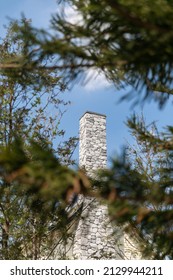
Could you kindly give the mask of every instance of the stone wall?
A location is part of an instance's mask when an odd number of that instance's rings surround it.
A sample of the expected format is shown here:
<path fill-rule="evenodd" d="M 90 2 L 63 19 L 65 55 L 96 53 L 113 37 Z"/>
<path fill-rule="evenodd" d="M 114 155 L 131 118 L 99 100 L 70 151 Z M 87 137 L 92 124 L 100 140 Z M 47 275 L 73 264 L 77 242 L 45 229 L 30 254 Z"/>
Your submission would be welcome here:
<path fill-rule="evenodd" d="M 122 234 L 117 227 L 113 227 L 109 219 L 107 208 L 107 206 L 101 204 L 95 199 L 89 197 L 84 199 L 84 210 L 82 213 L 76 232 L 74 243 L 73 254 L 75 259 L 123 259 L 123 252 L 122 248 L 123 244 Z"/>

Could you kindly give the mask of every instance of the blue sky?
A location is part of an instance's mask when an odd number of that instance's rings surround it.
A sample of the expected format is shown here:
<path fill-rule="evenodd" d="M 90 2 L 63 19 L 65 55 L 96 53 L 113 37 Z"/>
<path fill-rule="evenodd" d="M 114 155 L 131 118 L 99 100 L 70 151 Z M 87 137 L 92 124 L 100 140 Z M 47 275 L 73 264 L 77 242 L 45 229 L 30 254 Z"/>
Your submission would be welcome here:
<path fill-rule="evenodd" d="M 103 76 L 101 76 L 89 81 L 85 86 L 80 84 L 75 85 L 71 91 L 66 92 L 66 99 L 70 99 L 71 104 L 63 118 L 61 125 L 66 131 L 66 137 L 78 135 L 78 131 L 79 119 L 85 111 L 91 111 L 106 114 L 107 118 L 107 136 L 108 158 L 112 157 L 117 152 L 119 153 L 122 146 L 126 144 L 126 141 L 132 143 L 132 139 L 125 124 L 127 118 L 135 112 L 140 115 L 142 112 L 148 124 L 155 121 L 160 130 L 167 125 L 172 125 L 172 110 L 173 106 L 171 101 L 168 103 L 163 110 L 159 110 L 157 104 L 153 102 L 149 103 L 147 101 L 143 107 L 139 105 L 132 108 L 132 102 L 125 101 L 119 104 L 118 103 L 119 98 L 122 96 L 122 92 L 117 90 L 116 88 L 107 82 Z M 7 18 L 18 19 L 20 18 L 22 11 L 28 19 L 32 19 L 33 25 L 42 28 L 48 28 L 49 25 L 50 15 L 57 11 L 58 7 L 55 0 L 0 0 L 0 37 L 2 37 L 5 33 L 3 25 L 8 23 Z M 78 148 L 73 156 L 78 159 Z"/>

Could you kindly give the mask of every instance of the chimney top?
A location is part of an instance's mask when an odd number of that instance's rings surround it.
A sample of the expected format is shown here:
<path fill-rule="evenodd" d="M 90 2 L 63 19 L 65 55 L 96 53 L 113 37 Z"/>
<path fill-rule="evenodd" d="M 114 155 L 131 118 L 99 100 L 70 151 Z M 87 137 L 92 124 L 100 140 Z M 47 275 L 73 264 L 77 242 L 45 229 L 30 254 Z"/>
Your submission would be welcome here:
<path fill-rule="evenodd" d="M 102 114 L 90 111 L 86 111 L 80 118 L 80 119 L 86 114 L 92 114 L 105 117 L 107 116 L 104 114 Z"/>

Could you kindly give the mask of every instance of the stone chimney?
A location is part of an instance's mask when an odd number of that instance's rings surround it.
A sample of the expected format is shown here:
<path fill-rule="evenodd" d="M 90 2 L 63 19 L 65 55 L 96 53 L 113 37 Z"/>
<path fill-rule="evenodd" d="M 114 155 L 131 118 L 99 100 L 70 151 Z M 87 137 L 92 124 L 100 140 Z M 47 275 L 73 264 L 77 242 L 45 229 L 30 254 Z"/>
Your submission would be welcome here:
<path fill-rule="evenodd" d="M 141 259 L 141 255 L 138 244 L 138 239 L 133 232 L 129 233 L 125 233 L 122 228 L 110 222 L 107 205 L 103 205 L 98 199 L 91 197 L 86 197 L 80 196 L 78 200 L 78 206 L 82 206 L 82 211 L 76 230 L 73 247 L 73 252 L 72 254 L 74 259 Z M 87 112 L 80 118 L 80 128 L 79 135 L 80 133 L 79 156 L 79 165 L 84 168 L 89 176 L 95 176 L 93 172 L 99 169 L 106 168 L 107 162 L 106 132 L 106 116 L 104 115 L 92 112 Z"/>
<path fill-rule="evenodd" d="M 106 116 L 101 114 L 99 114 L 92 112 L 87 112 L 81 117 L 80 122 L 80 127 L 79 132 L 80 136 L 79 149 L 79 163 L 80 167 L 84 167 L 89 174 L 92 174 L 94 170 L 97 170 L 102 168 L 106 168 L 107 162 L 107 157 L 106 134 Z"/>
<path fill-rule="evenodd" d="M 109 219 L 107 206 L 100 203 L 96 198 L 90 197 L 80 197 L 80 203 L 83 203 L 83 208 L 80 220 L 79 221 L 74 239 L 73 256 L 76 259 L 122 259 L 121 252 L 121 239 L 122 233 L 116 226 L 114 229 Z M 106 132 L 106 116 L 92 112 L 87 112 L 80 118 L 80 126 L 79 163 L 80 167 L 85 169 L 88 175 L 94 176 L 93 172 L 99 169 L 106 168 L 107 162 Z"/>

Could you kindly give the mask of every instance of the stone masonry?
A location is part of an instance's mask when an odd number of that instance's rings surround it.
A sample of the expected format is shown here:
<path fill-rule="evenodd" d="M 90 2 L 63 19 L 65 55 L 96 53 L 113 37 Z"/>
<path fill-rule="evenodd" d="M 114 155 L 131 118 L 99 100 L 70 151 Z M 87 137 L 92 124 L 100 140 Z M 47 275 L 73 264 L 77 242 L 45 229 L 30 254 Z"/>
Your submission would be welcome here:
<path fill-rule="evenodd" d="M 96 198 L 79 196 L 78 204 L 83 203 L 83 210 L 79 221 L 77 227 L 74 239 L 73 252 L 73 259 L 140 259 L 141 257 L 135 240 L 126 233 L 123 233 L 123 230 L 114 224 L 112 224 L 109 218 L 107 206 L 100 203 Z M 84 168 L 89 176 L 95 176 L 94 172 L 99 169 L 106 168 L 107 164 L 106 128 L 106 116 L 92 112 L 87 112 L 80 118 L 80 128 L 79 135 L 80 133 L 79 156 L 79 164 L 81 168 Z"/>
<path fill-rule="evenodd" d="M 82 117 L 80 120 L 80 131 L 79 154 L 79 163 L 80 167 L 84 167 L 88 173 L 88 174 L 92 175 L 93 171 L 98 169 L 105 168 L 106 168 L 107 164 L 107 157 L 106 134 L 106 116 L 104 115 L 88 112 L 86 112 Z"/>

